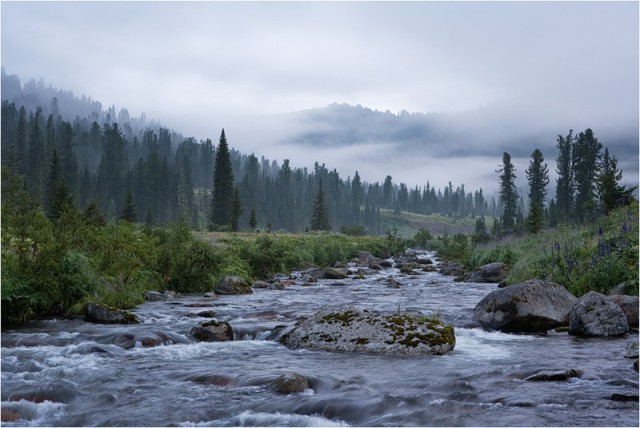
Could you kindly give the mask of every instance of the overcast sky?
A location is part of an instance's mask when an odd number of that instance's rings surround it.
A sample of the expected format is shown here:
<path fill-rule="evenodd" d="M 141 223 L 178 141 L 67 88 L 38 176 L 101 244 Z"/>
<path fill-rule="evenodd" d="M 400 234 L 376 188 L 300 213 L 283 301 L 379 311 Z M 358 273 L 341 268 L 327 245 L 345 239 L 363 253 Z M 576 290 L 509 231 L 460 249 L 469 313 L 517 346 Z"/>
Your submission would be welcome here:
<path fill-rule="evenodd" d="M 281 113 L 325 106 L 333 102 L 357 104 L 383 111 L 438 112 L 461 112 L 493 105 L 519 106 L 513 121 L 563 123 L 555 134 L 583 126 L 635 127 L 637 133 L 638 111 L 638 2 L 250 2 L 1 2 L 2 21 L 2 64 L 8 74 L 17 74 L 23 81 L 42 78 L 53 86 L 89 96 L 107 106 L 126 107 L 135 117 L 142 112 L 189 137 L 217 139 L 220 129 L 225 126 L 231 146 L 269 156 L 268 146 L 261 150 L 255 141 L 234 141 L 231 125 L 241 127 L 236 115 Z M 502 123 L 494 116 L 496 127 L 516 128 L 523 123 Z"/>

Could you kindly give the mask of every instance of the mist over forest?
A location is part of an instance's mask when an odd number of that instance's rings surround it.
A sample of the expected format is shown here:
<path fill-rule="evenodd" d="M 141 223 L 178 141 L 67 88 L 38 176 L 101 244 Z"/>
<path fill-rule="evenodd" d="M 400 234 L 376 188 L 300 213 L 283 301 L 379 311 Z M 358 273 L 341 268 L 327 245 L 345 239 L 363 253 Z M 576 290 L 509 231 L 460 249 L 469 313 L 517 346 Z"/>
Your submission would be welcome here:
<path fill-rule="evenodd" d="M 333 230 L 349 224 L 362 224 L 373 234 L 384 233 L 379 210 L 407 211 L 424 214 L 437 213 L 455 217 L 498 216 L 502 205 L 496 194 L 498 186 L 496 168 L 503 152 L 509 152 L 516 167 L 516 180 L 522 212 L 526 214 L 527 197 L 525 171 L 531 152 L 537 147 L 545 154 L 551 175 L 548 197 L 553 197 L 556 148 L 556 138 L 550 131 L 536 130 L 530 125 L 518 131 L 511 129 L 491 131 L 481 119 L 497 106 L 456 114 L 391 113 L 374 110 L 361 106 L 335 103 L 325 107 L 275 115 L 240 118 L 223 127 L 229 140 L 234 179 L 243 203 L 241 223 L 246 225 L 252 212 L 257 213 L 262 225 L 284 230 L 301 231 L 308 227 L 315 192 L 322 179 L 328 190 Z M 40 165 L 30 164 L 42 172 L 40 177 L 32 177 L 45 205 L 45 185 L 53 147 L 62 152 L 60 126 L 67 124 L 70 130 L 67 151 L 68 182 L 82 207 L 96 198 L 108 218 L 115 218 L 123 207 L 129 190 L 138 209 L 137 220 L 142 221 L 151 212 L 159 223 L 174 221 L 180 213 L 181 195 L 185 193 L 192 226 L 205 228 L 219 128 L 209 137 L 200 140 L 169 128 L 142 113 L 136 117 L 125 108 L 105 107 L 98 101 L 84 95 L 76 97 L 72 91 L 54 88 L 42 79 L 26 81 L 22 86 L 19 76 L 7 74 L 2 68 L 3 128 L 3 156 L 12 158 L 15 142 L 22 126 L 28 128 L 29 139 L 36 141 L 33 129 L 45 140 Z M 625 173 L 622 183 L 637 184 L 638 152 L 631 149 L 638 128 L 617 131 L 617 139 L 603 142 L 621 161 L 619 165 Z M 122 141 L 121 172 L 116 181 L 121 188 L 105 189 L 105 137 L 113 131 Z M 29 121 L 20 125 L 19 109 L 25 107 L 24 119 Z M 289 194 L 281 195 L 282 185 Z M 161 174 L 150 179 L 147 174 Z"/>

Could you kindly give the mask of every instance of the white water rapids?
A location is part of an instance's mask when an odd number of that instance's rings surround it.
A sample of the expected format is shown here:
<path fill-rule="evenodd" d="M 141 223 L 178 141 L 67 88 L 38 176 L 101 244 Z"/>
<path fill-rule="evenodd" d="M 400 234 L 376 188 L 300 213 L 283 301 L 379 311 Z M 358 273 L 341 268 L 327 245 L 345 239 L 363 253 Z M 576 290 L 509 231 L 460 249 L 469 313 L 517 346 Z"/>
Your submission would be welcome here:
<path fill-rule="evenodd" d="M 146 323 L 138 325 L 101 325 L 63 319 L 40 321 L 2 333 L 2 409 L 5 426 L 638 426 L 638 401 L 617 401 L 612 396 L 638 396 L 638 374 L 632 368 L 633 360 L 624 358 L 627 340 L 638 336 L 613 339 L 583 339 L 552 331 L 546 336 L 508 334 L 484 331 L 473 324 L 472 311 L 477 302 L 497 286 L 493 284 L 458 283 L 433 271 L 414 276 L 401 275 L 397 269 L 389 269 L 363 279 L 322 280 L 310 288 L 299 281 L 283 290 L 256 289 L 252 295 L 227 296 L 211 299 L 193 295 L 162 302 L 147 302 L 134 311 Z M 455 326 L 456 350 L 443 356 L 403 356 L 348 354 L 288 349 L 277 341 L 278 326 L 292 326 L 300 316 L 310 315 L 323 306 L 344 304 L 380 311 L 436 315 Z M 189 311 L 215 310 L 215 318 L 232 324 L 237 341 L 204 344 L 189 337 L 190 328 L 207 319 L 187 316 Z M 272 392 L 266 385 L 277 377 L 292 370 L 310 379 L 311 388 L 300 394 L 283 395 Z M 580 378 L 553 382 L 528 382 L 523 379 L 539 370 L 555 371 L 575 368 L 583 373 Z M 389 288 L 380 280 L 391 276 L 400 283 L 400 288 Z"/>

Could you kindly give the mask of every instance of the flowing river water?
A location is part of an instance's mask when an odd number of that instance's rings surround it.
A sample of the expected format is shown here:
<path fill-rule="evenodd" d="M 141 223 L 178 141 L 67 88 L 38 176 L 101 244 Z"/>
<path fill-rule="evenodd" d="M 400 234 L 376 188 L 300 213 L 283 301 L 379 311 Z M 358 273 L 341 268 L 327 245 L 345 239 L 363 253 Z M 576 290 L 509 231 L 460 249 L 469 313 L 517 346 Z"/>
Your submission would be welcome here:
<path fill-rule="evenodd" d="M 27 327 L 2 332 L 2 407 L 4 426 L 470 426 L 638 426 L 638 400 L 622 401 L 611 398 L 638 396 L 638 375 L 624 355 L 627 341 L 638 334 L 616 339 L 580 338 L 552 331 L 546 336 L 507 334 L 483 331 L 472 323 L 473 307 L 498 285 L 492 284 L 459 283 L 434 271 L 409 277 L 393 267 L 362 279 L 320 280 L 312 286 L 303 286 L 301 280 L 283 290 L 257 289 L 252 295 L 224 296 L 215 299 L 192 295 L 161 302 L 147 302 L 134 311 L 145 323 L 136 325 L 98 325 L 78 320 L 60 319 L 32 322 Z M 281 326 L 292 326 L 298 317 L 310 315 L 323 306 L 346 304 L 379 311 L 437 315 L 455 326 L 456 350 L 442 356 L 398 356 L 336 353 L 288 349 L 277 340 Z M 216 319 L 228 321 L 234 329 L 235 341 L 211 343 L 199 342 L 188 336 L 192 326 L 207 320 L 188 313 L 213 309 Z M 268 383 L 291 370 L 309 378 L 312 387 L 303 393 L 284 395 L 270 391 Z M 523 379 L 541 371 L 556 371 L 569 369 L 581 370 L 582 376 L 563 381 L 531 382 Z M 390 288 L 383 281 L 393 276 L 400 288 Z"/>

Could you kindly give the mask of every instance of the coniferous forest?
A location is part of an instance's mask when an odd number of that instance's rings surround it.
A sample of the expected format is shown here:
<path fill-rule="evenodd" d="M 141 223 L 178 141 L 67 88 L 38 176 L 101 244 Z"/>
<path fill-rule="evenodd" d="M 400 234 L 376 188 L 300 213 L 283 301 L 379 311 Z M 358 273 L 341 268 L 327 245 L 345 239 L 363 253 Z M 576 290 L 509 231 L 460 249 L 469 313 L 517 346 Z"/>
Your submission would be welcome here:
<path fill-rule="evenodd" d="M 1 119 L 3 268 L 2 285 L 3 320 L 17 323 L 39 314 L 62 314 L 92 299 L 125 308 L 140 302 L 144 290 L 207 291 L 221 274 L 237 274 L 250 280 L 294 268 L 303 261 L 328 265 L 364 249 L 382 254 L 392 253 L 409 244 L 426 247 L 432 235 L 422 229 L 411 242 L 401 240 L 388 216 L 412 213 L 476 219 L 474 236 L 445 236 L 433 247 L 444 257 L 461 259 L 469 268 L 478 263 L 470 253 L 475 246 L 508 236 L 539 233 L 550 227 L 566 224 L 586 224 L 634 201 L 635 188 L 623 186 L 616 159 L 589 129 L 557 138 L 555 193 L 550 194 L 549 167 L 541 150 L 535 149 L 525 173 L 529 187 L 526 195 L 520 194 L 515 184 L 516 172 L 509 153 L 505 152 L 496 173 L 499 198 L 486 198 L 483 189 L 466 190 L 464 184 L 437 189 L 428 183 L 411 187 L 387 175 L 382 182 L 365 182 L 358 173 L 343 179 L 336 170 L 316 162 L 313 169 L 297 168 L 286 159 L 280 162 L 233 150 L 233 137 L 222 129 L 216 138 L 197 141 L 142 117 L 132 118 L 126 109 L 102 108 L 101 103 L 31 81 L 22 86 L 17 77 L 3 74 L 2 87 L 3 98 Z M 301 250 L 302 241 L 275 243 L 265 233 L 280 231 L 296 233 L 310 231 L 339 232 L 343 235 L 382 235 L 377 241 L 317 241 L 310 249 Z M 193 236 L 193 231 L 261 232 L 256 242 L 236 242 L 223 253 Z M 484 261 L 514 258 L 494 250 Z"/>

